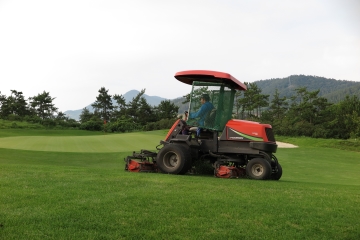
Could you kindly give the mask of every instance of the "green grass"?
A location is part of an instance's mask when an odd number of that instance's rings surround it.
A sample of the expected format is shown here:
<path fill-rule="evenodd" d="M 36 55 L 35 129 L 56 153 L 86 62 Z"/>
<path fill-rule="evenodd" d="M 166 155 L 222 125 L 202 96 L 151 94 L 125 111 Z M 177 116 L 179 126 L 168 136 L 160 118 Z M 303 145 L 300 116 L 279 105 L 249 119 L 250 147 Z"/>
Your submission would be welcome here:
<path fill-rule="evenodd" d="M 1 131 L 9 129 L 9 128 L 14 129 L 45 129 L 45 126 L 42 125 L 37 123 L 31 123 L 24 121 L 12 121 L 8 120 L 0 119 L 0 129 Z"/>
<path fill-rule="evenodd" d="M 256 181 L 245 179 L 221 179 L 210 176 L 187 175 L 183 176 L 160 174 L 132 173 L 125 172 L 123 159 L 134 150 L 145 149 L 152 150 L 166 134 L 166 131 L 84 136 L 75 131 L 59 136 L 55 133 L 45 134 L 38 132 L 20 134 L 9 131 L 6 137 L 0 132 L 0 183 L 0 239 L 359 239 L 360 235 L 359 213 L 360 209 L 360 153 L 323 146 L 325 140 L 302 138 L 289 140 L 300 147 L 292 149 L 278 149 L 276 155 L 283 167 L 283 176 L 280 181 Z M 57 151 L 36 148 L 37 151 L 24 150 L 20 146 L 38 146 L 39 138 L 44 139 L 43 143 L 55 148 L 53 141 L 58 142 Z M 5 149 L 2 144 L 8 144 L 6 139 L 18 147 L 8 145 Z M 106 144 L 95 144 L 88 146 L 94 142 L 106 142 Z M 13 138 L 23 143 L 17 145 Z M 77 143 L 77 151 L 71 146 Z M 38 144 L 31 144 L 32 140 Z"/>
<path fill-rule="evenodd" d="M 347 140 L 335 139 L 320 139 L 305 137 L 287 137 L 281 136 L 276 138 L 279 141 L 288 142 L 292 143 L 296 145 L 300 145 L 303 147 L 312 147 L 329 148 L 360 152 L 360 139 L 351 139 Z"/>
<path fill-rule="evenodd" d="M 149 149 L 155 149 L 155 146 L 159 144 L 166 134 L 163 130 L 148 132 L 141 132 L 117 134 L 110 134 L 77 130 L 73 131 L 69 130 L 65 131 L 57 130 L 35 130 L 31 131 L 11 130 L 6 132 L 0 133 L 0 145 L 2 148 L 26 150 L 39 151 L 68 152 L 128 152 L 132 150 L 136 150 L 138 151 L 142 148 Z M 21 136 L 21 132 L 25 132 L 23 136 Z"/>

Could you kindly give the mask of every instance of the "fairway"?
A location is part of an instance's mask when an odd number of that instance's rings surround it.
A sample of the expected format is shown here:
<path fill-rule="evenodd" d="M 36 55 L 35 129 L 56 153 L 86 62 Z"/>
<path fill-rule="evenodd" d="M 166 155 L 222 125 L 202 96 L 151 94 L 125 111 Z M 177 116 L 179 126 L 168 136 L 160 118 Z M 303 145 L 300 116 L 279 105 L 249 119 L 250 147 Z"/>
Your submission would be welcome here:
<path fill-rule="evenodd" d="M 166 135 L 166 131 L 114 134 L 95 134 L 74 131 L 74 135 L 66 134 L 24 132 L 24 137 L 19 133 L 5 133 L 6 137 L 0 137 L 0 239 L 359 239 L 360 235 L 359 213 L 360 209 L 360 153 L 318 146 L 324 144 L 325 140 L 303 139 L 291 141 L 299 148 L 279 148 L 276 155 L 284 169 L 282 178 L 278 181 L 258 181 L 246 179 L 222 179 L 207 175 L 174 175 L 150 173 L 133 173 L 125 172 L 123 159 L 133 151 L 143 149 L 153 150 Z"/>
<path fill-rule="evenodd" d="M 24 150 L 41 151 L 66 152 L 127 152 L 135 150 L 139 151 L 141 148 L 154 149 L 159 143 L 162 138 L 159 134 L 159 131 L 155 131 L 154 134 L 148 133 L 147 134 L 141 133 L 108 134 L 91 136 L 20 136 L 0 138 L 0 147 L 3 148 Z"/>

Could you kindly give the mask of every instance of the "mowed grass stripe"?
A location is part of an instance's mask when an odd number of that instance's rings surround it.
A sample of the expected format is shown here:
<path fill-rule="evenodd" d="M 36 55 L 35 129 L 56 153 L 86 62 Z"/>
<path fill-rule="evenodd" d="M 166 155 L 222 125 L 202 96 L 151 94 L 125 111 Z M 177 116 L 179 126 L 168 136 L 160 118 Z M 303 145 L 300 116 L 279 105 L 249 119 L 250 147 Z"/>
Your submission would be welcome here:
<path fill-rule="evenodd" d="M 94 152 L 121 152 L 138 151 L 141 149 L 153 150 L 163 137 L 159 135 L 158 131 L 153 134 L 133 133 L 103 135 L 95 136 L 23 136 L 0 138 L 0 148 L 16 149 L 21 150 L 43 151 L 62 152 L 85 152 L 89 153 Z"/>
<path fill-rule="evenodd" d="M 305 147 L 300 146 L 299 148 L 285 149 L 278 149 L 276 155 L 283 169 L 283 174 L 280 181 L 288 180 L 290 181 L 315 183 L 329 183 L 339 185 L 360 185 L 360 179 L 359 175 L 360 169 L 360 152 L 354 152 L 328 148 L 322 148 L 303 146 Z"/>

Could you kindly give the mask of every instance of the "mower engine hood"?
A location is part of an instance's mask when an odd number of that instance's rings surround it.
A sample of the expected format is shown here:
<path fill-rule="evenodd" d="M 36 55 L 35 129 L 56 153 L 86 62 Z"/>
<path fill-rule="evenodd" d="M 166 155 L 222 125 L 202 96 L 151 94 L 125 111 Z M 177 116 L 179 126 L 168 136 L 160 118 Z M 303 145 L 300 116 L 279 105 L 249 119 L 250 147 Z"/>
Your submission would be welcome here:
<path fill-rule="evenodd" d="M 229 74 L 227 73 L 208 70 L 188 70 L 186 71 L 177 72 L 174 77 L 181 82 L 191 85 L 192 85 L 193 81 L 209 82 L 220 83 L 224 83 L 232 86 L 237 90 L 247 90 L 247 86 Z"/>

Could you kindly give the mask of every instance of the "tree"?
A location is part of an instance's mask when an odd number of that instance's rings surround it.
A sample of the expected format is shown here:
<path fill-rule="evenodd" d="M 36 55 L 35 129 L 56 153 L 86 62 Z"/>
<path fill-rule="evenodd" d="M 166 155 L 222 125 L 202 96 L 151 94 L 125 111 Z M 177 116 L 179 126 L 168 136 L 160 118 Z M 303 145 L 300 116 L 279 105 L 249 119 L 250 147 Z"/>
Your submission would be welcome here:
<path fill-rule="evenodd" d="M 108 90 L 105 89 L 105 87 L 101 87 L 99 91 L 98 90 L 99 94 L 96 98 L 96 100 L 92 105 L 93 108 L 94 106 L 95 112 L 98 112 L 103 121 L 107 121 L 106 122 L 110 119 L 113 108 L 114 108 L 112 102 L 112 96 L 108 94 Z"/>
<path fill-rule="evenodd" d="M 91 120 L 91 119 L 94 115 L 94 113 L 91 113 L 86 107 L 84 108 L 83 108 L 81 113 L 79 117 L 80 123 L 82 123 L 82 124 L 86 122 Z"/>
<path fill-rule="evenodd" d="M 160 102 L 156 109 L 157 110 L 158 120 L 165 119 L 169 119 L 176 118 L 178 113 L 179 107 L 177 106 L 169 100 L 164 100 Z"/>
<path fill-rule="evenodd" d="M 318 96 L 320 90 L 309 92 L 306 87 L 303 87 L 295 89 L 297 95 L 292 98 L 293 102 L 291 106 L 291 112 L 294 119 L 298 119 L 302 121 L 305 121 L 311 124 L 321 123 L 322 112 L 331 104 L 327 102 L 327 99 Z"/>
<path fill-rule="evenodd" d="M 141 103 L 140 104 L 140 99 L 141 99 L 143 94 L 144 94 L 146 89 L 142 89 L 132 100 L 133 101 L 130 101 L 128 105 L 127 114 L 134 122 L 138 123 L 140 121 L 138 121 L 141 116 L 138 114 L 140 113 L 139 110 Z"/>
<path fill-rule="evenodd" d="M 337 104 L 332 106 L 332 112 L 334 117 L 333 117 L 332 121 L 328 121 L 328 125 L 329 129 L 331 129 L 333 137 L 336 137 L 346 139 L 350 137 L 360 137 L 360 99 L 356 96 L 351 96 L 351 97 L 347 95 L 344 100 Z"/>
<path fill-rule="evenodd" d="M 8 114 L 6 109 L 7 107 L 7 99 L 6 95 L 1 94 L 1 91 L 0 94 L 0 116 L 3 118 L 7 116 Z"/>
<path fill-rule="evenodd" d="M 139 107 L 137 111 L 137 119 L 136 123 L 138 123 L 142 125 L 143 126 L 150 122 L 152 122 L 156 121 L 156 116 L 154 113 L 154 109 L 149 105 L 144 97 L 141 97 L 140 99 L 140 103 Z"/>
<path fill-rule="evenodd" d="M 245 82 L 244 84 L 247 86 L 247 90 L 243 92 L 243 97 L 241 98 L 237 97 L 237 101 L 234 105 L 241 109 L 242 114 L 242 118 L 245 118 L 244 114 L 246 111 L 247 115 L 247 118 L 252 117 L 254 117 L 259 118 L 261 114 L 261 108 L 264 107 L 268 106 L 268 101 L 269 95 L 267 95 L 261 94 L 262 90 L 255 84 L 257 83 L 249 83 Z"/>
<path fill-rule="evenodd" d="M 5 118 L 9 116 L 10 115 L 21 117 L 21 118 L 25 116 L 29 113 L 27 106 L 27 103 L 24 97 L 22 92 L 19 92 L 15 90 L 11 90 L 11 95 L 7 97 L 4 95 L 0 95 L 0 102 L 1 102 L 0 106 L 0 110 L 1 116 Z"/>
<path fill-rule="evenodd" d="M 61 111 L 57 113 L 56 119 L 61 121 L 65 121 L 69 119 L 66 115 L 66 114 Z"/>
<path fill-rule="evenodd" d="M 283 118 L 287 109 L 288 105 L 287 99 L 286 97 L 280 98 L 278 89 L 276 89 L 275 92 L 274 97 L 271 102 L 270 106 L 270 110 L 275 118 L 281 121 Z"/>
<path fill-rule="evenodd" d="M 234 99 L 234 104 L 235 112 L 236 116 L 235 117 L 239 119 L 242 119 L 244 116 L 244 114 L 240 99 L 243 98 L 243 92 L 245 91 L 236 91 Z M 242 109 L 241 114 L 240 116 L 240 109 Z"/>
<path fill-rule="evenodd" d="M 113 116 L 111 116 L 115 119 L 118 119 L 124 116 L 126 116 L 127 106 L 126 101 L 124 96 L 116 94 L 114 94 L 113 98 L 116 102 L 117 106 L 114 107 Z"/>
<path fill-rule="evenodd" d="M 261 109 L 265 107 L 269 106 L 268 99 L 269 101 L 269 95 L 267 95 L 261 94 L 261 89 L 258 90 L 260 90 L 258 94 L 255 96 L 255 100 L 256 114 L 259 118 L 260 117 L 262 112 Z"/>
<path fill-rule="evenodd" d="M 37 117 L 38 116 L 42 119 L 48 119 L 52 118 L 54 113 L 56 113 L 57 109 L 53 103 L 54 98 L 51 97 L 49 92 L 42 91 L 44 92 L 33 97 L 29 97 L 31 109 L 36 113 Z"/>
<path fill-rule="evenodd" d="M 193 90 L 191 94 L 190 93 L 183 96 L 186 99 L 181 103 L 185 104 L 189 102 L 190 102 L 190 100 L 200 101 L 201 96 L 204 94 L 210 94 L 209 88 L 206 86 L 203 86 L 199 87 L 193 88 Z"/>
<path fill-rule="evenodd" d="M 6 110 L 4 111 L 5 106 L 4 108 L 5 105 L 6 107 L 6 99 L 7 99 L 6 95 L 1 94 L 1 91 L 0 94 L 0 116 L 3 118 L 7 116 Z"/>
<path fill-rule="evenodd" d="M 156 121 L 156 117 L 155 112 L 153 107 L 149 105 L 143 95 L 145 93 L 145 89 L 143 89 L 129 102 L 127 110 L 126 111 L 128 118 L 132 119 L 133 123 L 139 124 L 143 126 L 150 122 L 152 122 Z"/>

